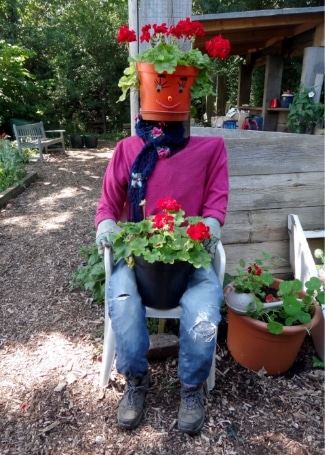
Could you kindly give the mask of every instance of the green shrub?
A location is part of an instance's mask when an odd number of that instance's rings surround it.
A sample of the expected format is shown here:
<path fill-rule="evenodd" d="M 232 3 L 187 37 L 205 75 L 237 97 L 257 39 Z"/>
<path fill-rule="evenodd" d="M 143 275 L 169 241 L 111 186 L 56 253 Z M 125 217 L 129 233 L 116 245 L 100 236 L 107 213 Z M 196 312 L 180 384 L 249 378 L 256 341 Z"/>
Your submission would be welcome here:
<path fill-rule="evenodd" d="M 8 139 L 2 138 L 0 141 L 0 192 L 5 190 L 12 185 L 18 183 L 20 184 L 23 177 L 25 177 L 27 173 L 26 168 L 26 160 L 23 156 L 19 154 L 18 148 L 11 144 L 11 143 Z"/>
<path fill-rule="evenodd" d="M 80 289 L 90 291 L 92 299 L 98 304 L 103 304 L 105 299 L 105 272 L 103 256 L 98 253 L 98 248 L 95 242 L 89 247 L 83 247 L 80 252 L 87 262 L 79 266 L 76 272 L 72 276 L 72 289 Z"/>

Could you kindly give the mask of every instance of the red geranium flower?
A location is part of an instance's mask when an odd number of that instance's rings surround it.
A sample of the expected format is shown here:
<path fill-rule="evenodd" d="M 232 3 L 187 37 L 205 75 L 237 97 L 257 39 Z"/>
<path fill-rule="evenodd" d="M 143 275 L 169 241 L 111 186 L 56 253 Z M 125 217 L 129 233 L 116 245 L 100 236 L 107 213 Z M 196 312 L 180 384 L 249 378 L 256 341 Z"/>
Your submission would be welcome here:
<path fill-rule="evenodd" d="M 128 25 L 125 25 L 120 27 L 118 32 L 117 39 L 118 42 L 133 42 L 137 40 L 136 38 L 136 34 L 134 30 L 130 29 Z"/>
<path fill-rule="evenodd" d="M 260 268 L 255 262 L 253 266 L 253 267 L 249 266 L 247 270 L 248 272 L 248 273 L 260 276 L 261 275 L 263 271 L 262 268 Z"/>
<path fill-rule="evenodd" d="M 195 225 L 193 224 L 189 226 L 186 232 L 192 240 L 198 241 L 202 241 L 206 239 L 210 239 L 210 228 L 200 221 Z"/>
<path fill-rule="evenodd" d="M 154 34 L 155 37 L 158 34 L 165 34 L 169 31 L 168 30 L 166 23 L 162 23 L 161 25 L 153 24 Z"/>
<path fill-rule="evenodd" d="M 181 206 L 177 203 L 175 199 L 168 198 L 164 198 L 157 201 L 157 207 L 161 209 L 166 211 L 177 212 L 181 209 Z"/>
<path fill-rule="evenodd" d="M 147 24 L 143 26 L 141 30 L 142 30 L 142 35 L 140 37 L 140 42 L 145 42 L 143 41 L 150 42 L 151 35 L 150 34 L 151 25 L 149 24 Z"/>
<path fill-rule="evenodd" d="M 173 232 L 174 230 L 174 216 L 163 213 L 159 213 L 154 216 L 152 220 L 154 224 L 154 228 L 157 229 L 161 229 L 166 228 L 168 231 Z"/>
<path fill-rule="evenodd" d="M 210 57 L 223 59 L 227 58 L 230 52 L 230 42 L 228 39 L 224 39 L 221 35 L 217 35 L 217 36 L 213 38 L 205 43 L 205 48 L 207 52 Z"/>
<path fill-rule="evenodd" d="M 184 20 L 180 20 L 176 26 L 171 26 L 169 30 L 169 34 L 178 38 L 186 37 L 186 38 L 190 39 L 197 36 L 201 37 L 205 35 L 204 29 L 201 23 L 197 21 L 191 21 L 189 17 Z"/>

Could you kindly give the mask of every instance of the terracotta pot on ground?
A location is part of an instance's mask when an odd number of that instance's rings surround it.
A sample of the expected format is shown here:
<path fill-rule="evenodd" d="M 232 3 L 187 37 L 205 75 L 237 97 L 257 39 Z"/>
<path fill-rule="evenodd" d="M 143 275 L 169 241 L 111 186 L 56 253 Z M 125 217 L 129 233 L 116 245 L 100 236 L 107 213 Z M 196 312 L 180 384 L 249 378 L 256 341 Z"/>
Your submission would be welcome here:
<path fill-rule="evenodd" d="M 140 87 L 141 114 L 144 120 L 163 121 L 186 121 L 189 117 L 191 101 L 190 90 L 199 71 L 196 67 L 177 66 L 175 72 L 171 74 L 165 72 L 157 74 L 153 64 L 142 62 L 137 62 L 137 70 L 139 75 Z"/>
<path fill-rule="evenodd" d="M 283 332 L 278 335 L 270 333 L 265 322 L 259 321 L 249 316 L 239 314 L 228 307 L 228 319 L 227 346 L 232 356 L 240 365 L 257 372 L 264 368 L 268 374 L 273 375 L 282 373 L 290 369 L 296 358 L 306 335 L 308 331 L 311 331 L 319 325 L 322 314 L 320 307 L 316 306 L 312 319 L 310 323 L 300 325 L 283 327 Z M 276 280 L 271 287 L 278 288 L 280 280 Z"/>

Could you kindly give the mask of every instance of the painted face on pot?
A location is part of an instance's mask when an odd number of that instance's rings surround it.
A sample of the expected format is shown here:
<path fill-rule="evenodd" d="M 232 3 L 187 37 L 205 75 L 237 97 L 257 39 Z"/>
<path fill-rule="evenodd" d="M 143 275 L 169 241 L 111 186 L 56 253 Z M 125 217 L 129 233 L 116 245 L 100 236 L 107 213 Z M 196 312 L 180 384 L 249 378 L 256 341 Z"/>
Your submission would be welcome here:
<path fill-rule="evenodd" d="M 155 89 L 156 93 L 156 103 L 160 108 L 173 110 L 177 108 L 181 108 L 184 102 L 184 109 L 186 109 L 188 105 L 188 100 L 190 96 L 190 88 L 191 86 L 188 82 L 188 76 L 171 77 L 165 73 L 161 73 L 163 74 L 158 74 L 154 82 Z"/>
<path fill-rule="evenodd" d="M 199 70 L 195 67 L 178 66 L 172 74 L 165 72 L 159 73 L 154 69 L 154 65 L 143 62 L 137 62 L 137 68 L 140 84 L 140 94 L 141 114 L 144 120 L 165 121 L 183 121 L 188 120 L 191 102 L 191 89 Z"/>

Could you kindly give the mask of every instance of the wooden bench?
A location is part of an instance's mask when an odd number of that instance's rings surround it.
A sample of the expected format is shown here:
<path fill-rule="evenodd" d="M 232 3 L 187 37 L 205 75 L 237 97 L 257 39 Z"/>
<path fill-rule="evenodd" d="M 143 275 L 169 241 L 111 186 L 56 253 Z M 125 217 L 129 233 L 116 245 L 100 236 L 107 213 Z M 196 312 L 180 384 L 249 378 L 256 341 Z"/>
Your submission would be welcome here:
<path fill-rule="evenodd" d="M 43 163 L 43 150 L 47 152 L 49 146 L 57 144 L 61 144 L 61 147 L 55 150 L 65 152 L 64 134 L 65 130 L 44 130 L 43 122 L 39 122 L 39 123 L 20 125 L 13 124 L 13 128 L 19 151 L 22 155 L 22 148 L 38 149 L 40 154 L 40 162 Z M 59 134 L 59 137 L 52 138 L 46 137 L 46 133 L 52 133 Z"/>

